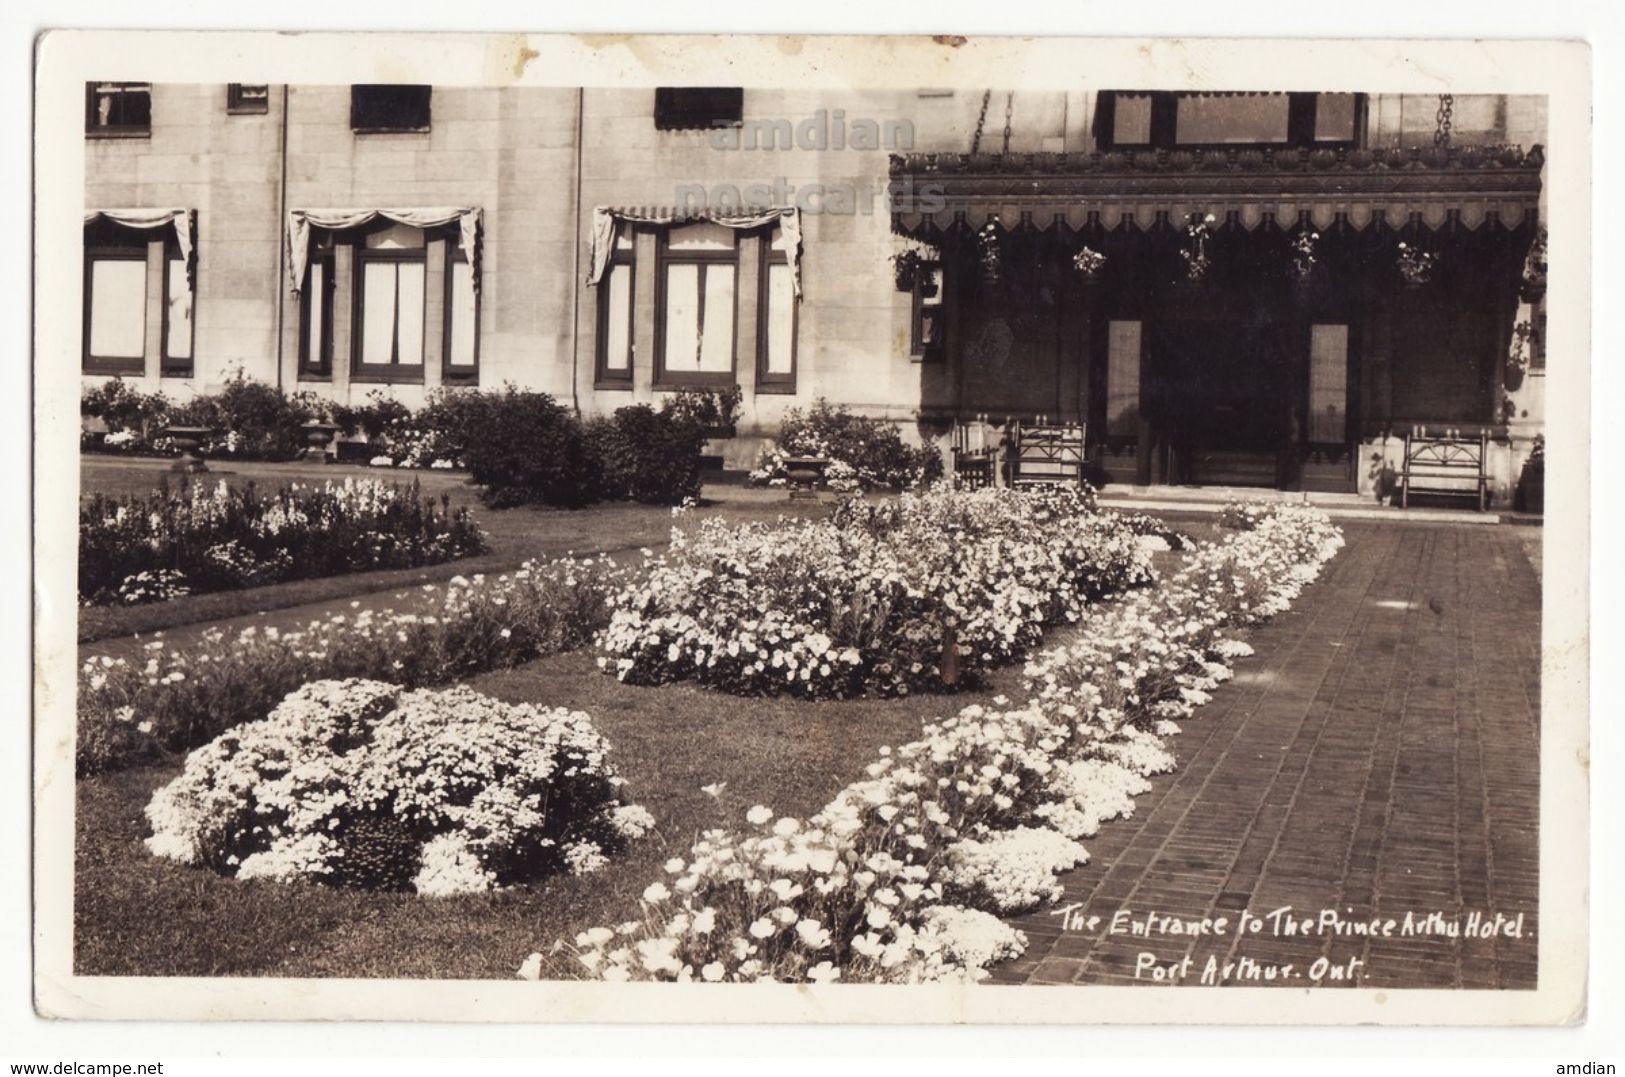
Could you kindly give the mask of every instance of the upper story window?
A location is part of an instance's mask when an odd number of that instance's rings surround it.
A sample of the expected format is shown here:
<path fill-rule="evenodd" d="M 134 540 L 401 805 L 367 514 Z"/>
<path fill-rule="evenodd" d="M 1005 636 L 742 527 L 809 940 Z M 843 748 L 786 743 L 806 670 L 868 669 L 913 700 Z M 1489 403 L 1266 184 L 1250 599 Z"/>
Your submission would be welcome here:
<path fill-rule="evenodd" d="M 234 83 L 227 86 L 227 114 L 264 114 L 268 112 L 269 86 L 260 84 L 238 84 Z"/>
<path fill-rule="evenodd" d="M 1365 95 L 1342 93 L 1194 93 L 1111 91 L 1100 94 L 1096 115 L 1096 139 L 1099 150 L 1144 148 L 1163 149 L 1214 149 L 1234 146 L 1287 147 L 1353 147 L 1362 141 Z"/>
<path fill-rule="evenodd" d="M 1182 94 L 1175 98 L 1175 142 L 1181 145 L 1286 144 L 1289 135 L 1290 99 L 1286 94 L 1264 93 L 1250 94 Z"/>
<path fill-rule="evenodd" d="M 430 110 L 432 87 L 425 85 L 383 84 L 359 84 L 351 86 L 351 128 L 358 132 L 427 131 L 430 127 Z"/>
<path fill-rule="evenodd" d="M 151 83 L 92 82 L 86 84 L 86 131 L 88 135 L 103 137 L 144 137 L 150 135 L 151 121 Z"/>
<path fill-rule="evenodd" d="M 743 102 L 743 88 L 656 88 L 654 114 L 656 130 L 704 129 L 742 124 Z"/>

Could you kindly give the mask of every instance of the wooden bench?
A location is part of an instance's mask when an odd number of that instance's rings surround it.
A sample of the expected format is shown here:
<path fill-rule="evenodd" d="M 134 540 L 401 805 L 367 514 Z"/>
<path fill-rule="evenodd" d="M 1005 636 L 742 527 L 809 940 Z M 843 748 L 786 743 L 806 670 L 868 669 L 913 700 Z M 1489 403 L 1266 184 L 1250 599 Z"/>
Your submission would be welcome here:
<path fill-rule="evenodd" d="M 1014 430 L 1010 463 L 1010 481 L 1013 486 L 1052 484 L 1082 485 L 1085 472 L 1085 428 L 1081 425 L 1031 425 L 1017 424 Z"/>
<path fill-rule="evenodd" d="M 1483 431 L 1475 435 L 1448 433 L 1442 436 L 1428 435 L 1425 430 L 1406 434 L 1404 446 L 1404 461 L 1400 481 L 1400 506 L 1407 509 L 1411 492 L 1445 496 L 1473 497 L 1479 512 L 1485 511 L 1488 504 L 1488 433 Z"/>

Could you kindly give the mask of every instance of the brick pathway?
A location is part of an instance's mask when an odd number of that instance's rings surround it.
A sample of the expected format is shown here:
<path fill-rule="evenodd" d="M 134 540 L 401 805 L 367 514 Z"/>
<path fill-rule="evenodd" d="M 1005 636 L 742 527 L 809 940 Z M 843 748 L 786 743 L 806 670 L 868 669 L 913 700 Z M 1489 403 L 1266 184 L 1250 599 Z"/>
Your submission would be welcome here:
<path fill-rule="evenodd" d="M 1344 524 L 1348 544 L 1291 612 L 1251 636 L 1257 651 L 1171 741 L 1180 769 L 1155 779 L 1130 819 L 1108 823 L 1087 845 L 1093 862 L 1063 878 L 1070 915 L 1051 907 L 1014 921 L 1030 938 L 1026 955 L 995 970 L 997 982 L 1114 984 L 1227 982 L 1251 986 L 1341 983 L 1369 987 L 1534 987 L 1538 838 L 1539 581 L 1524 551 L 1524 528 L 1363 524 Z M 1393 936 L 1288 932 L 1287 918 L 1266 915 L 1288 905 L 1299 920 L 1333 909 L 1348 922 L 1394 919 Z M 1152 912 L 1189 921 L 1227 918 L 1225 934 L 1136 934 L 1114 914 L 1141 921 Z M 1476 913 L 1479 925 L 1522 915 L 1522 937 L 1469 937 L 1466 929 Z M 1461 926 L 1460 935 L 1402 934 L 1406 913 Z M 1242 911 L 1261 922 L 1255 932 L 1236 934 Z M 1289 964 L 1285 979 L 1252 978 Z M 1146 962 L 1171 971 L 1159 980 Z"/>

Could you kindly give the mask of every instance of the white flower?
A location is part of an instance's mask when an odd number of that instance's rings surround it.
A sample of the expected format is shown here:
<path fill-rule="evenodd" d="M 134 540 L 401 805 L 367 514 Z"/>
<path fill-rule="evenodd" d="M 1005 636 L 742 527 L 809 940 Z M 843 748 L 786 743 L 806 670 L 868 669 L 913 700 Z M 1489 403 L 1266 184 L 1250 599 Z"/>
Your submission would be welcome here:
<path fill-rule="evenodd" d="M 533 981 L 539 980 L 543 956 L 540 952 L 532 952 L 521 964 L 517 972 L 518 978 Z"/>
<path fill-rule="evenodd" d="M 765 824 L 774 817 L 771 809 L 764 806 L 758 805 L 751 808 L 746 814 L 747 821 L 753 825 L 760 826 Z"/>

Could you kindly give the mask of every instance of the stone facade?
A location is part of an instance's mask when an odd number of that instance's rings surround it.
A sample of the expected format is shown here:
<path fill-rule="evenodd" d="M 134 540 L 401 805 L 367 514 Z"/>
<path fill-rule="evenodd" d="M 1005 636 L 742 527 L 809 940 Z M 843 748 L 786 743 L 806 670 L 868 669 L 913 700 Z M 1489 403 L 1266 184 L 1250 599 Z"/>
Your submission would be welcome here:
<path fill-rule="evenodd" d="M 739 438 L 729 448 L 729 464 L 745 464 L 787 409 L 821 397 L 900 422 L 909 437 L 944 371 L 911 355 L 912 298 L 893 286 L 891 256 L 900 248 L 885 202 L 890 152 L 1080 153 L 1095 149 L 1096 94 L 1081 92 L 888 91 L 839 93 L 755 89 L 745 91 L 740 135 L 798 140 L 795 148 L 727 148 L 715 131 L 657 129 L 653 90 L 434 87 L 427 130 L 375 132 L 352 129 L 350 86 L 269 86 L 264 112 L 231 112 L 224 85 L 153 85 L 150 128 L 142 137 L 87 137 L 87 210 L 117 207 L 184 207 L 196 212 L 197 247 L 191 372 L 178 378 L 161 374 L 160 347 L 148 346 L 138 381 L 178 398 L 216 389 L 235 373 L 356 404 L 378 391 L 413 405 L 442 383 L 444 280 L 453 244 L 438 236 L 428 242 L 423 373 L 407 382 L 363 381 L 353 378 L 348 349 L 351 296 L 337 293 L 332 372 L 314 379 L 301 372 L 301 297 L 288 286 L 284 234 L 289 209 L 473 206 L 482 210 L 477 385 L 515 384 L 548 392 L 590 414 L 662 398 L 654 383 L 657 234 L 640 231 L 635 241 L 633 378 L 622 386 L 596 383 L 599 290 L 585 284 L 594 208 L 671 206 L 701 190 L 713 201 L 758 185 L 803 207 L 802 298 L 796 309 L 794 387 L 756 385 L 760 243 L 740 243 L 735 331 L 736 379 L 744 392 Z M 1544 98 L 1456 97 L 1451 138 L 1457 146 L 1543 142 Z M 1365 113 L 1363 139 L 1372 146 L 1427 145 L 1438 127 L 1439 98 L 1428 95 L 1372 95 Z M 1540 428 L 1543 370 L 1535 369 L 1512 394 L 1514 451 Z M 852 145 L 862 120 L 890 137 L 876 149 Z M 1515 478 L 1517 460 L 1509 457 L 1499 469 Z"/>

